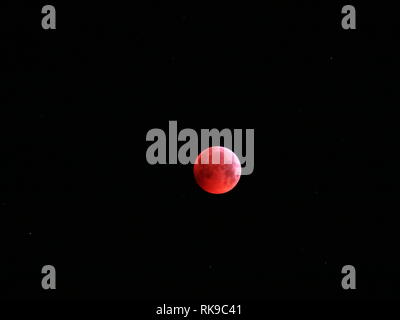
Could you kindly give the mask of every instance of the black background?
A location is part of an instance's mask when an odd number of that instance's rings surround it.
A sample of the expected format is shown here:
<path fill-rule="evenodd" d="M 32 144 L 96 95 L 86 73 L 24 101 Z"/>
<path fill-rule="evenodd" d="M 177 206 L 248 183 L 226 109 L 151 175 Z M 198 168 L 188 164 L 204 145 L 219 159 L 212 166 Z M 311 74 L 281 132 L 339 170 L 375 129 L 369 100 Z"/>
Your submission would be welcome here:
<path fill-rule="evenodd" d="M 147 299 L 153 301 L 222 299 L 240 301 L 255 299 L 343 299 L 394 298 L 399 296 L 398 221 L 398 89 L 399 55 L 396 10 L 385 4 L 357 4 L 357 30 L 346 31 L 341 28 L 343 2 L 294 1 L 277 4 L 194 2 L 149 1 L 129 6 L 117 1 L 107 4 L 53 3 L 57 10 L 57 30 L 42 30 L 41 25 L 43 3 L 20 1 L 14 5 L 1 4 L 1 62 L 0 157 L 1 297 L 17 299 Z M 179 129 L 224 128 L 255 128 L 255 169 L 253 175 L 243 176 L 235 190 L 221 196 L 206 194 L 194 182 L 191 166 L 175 165 L 153 166 L 146 163 L 146 133 L 153 128 L 168 129 L 168 120 L 177 120 Z M 57 272 L 57 290 L 49 292 L 41 288 L 41 267 L 47 264 L 55 265 Z M 341 288 L 342 266 L 352 264 L 357 269 L 357 291 L 345 291 Z"/>

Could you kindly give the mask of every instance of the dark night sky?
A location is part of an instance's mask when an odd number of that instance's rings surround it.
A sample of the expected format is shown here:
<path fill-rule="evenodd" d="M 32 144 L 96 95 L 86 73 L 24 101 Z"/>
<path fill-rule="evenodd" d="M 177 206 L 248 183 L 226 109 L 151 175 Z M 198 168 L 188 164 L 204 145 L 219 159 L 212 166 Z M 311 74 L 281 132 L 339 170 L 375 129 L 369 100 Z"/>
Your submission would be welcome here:
<path fill-rule="evenodd" d="M 342 2 L 321 5 L 314 1 L 293 1 L 278 5 L 234 4 L 219 6 L 212 2 L 170 2 L 148 1 L 144 5 L 108 4 L 88 5 L 52 2 L 57 8 L 57 31 L 41 30 L 41 3 L 21 1 L 13 5 L 4 5 L 0 27 L 3 83 L 0 90 L 0 217 L 2 252 L 0 275 L 0 297 L 17 299 L 116 298 L 139 299 L 226 299 L 323 298 L 330 299 L 399 298 L 400 281 L 398 251 L 398 130 L 398 21 L 394 8 L 384 7 L 377 13 L 374 6 L 357 5 L 357 31 L 343 31 L 340 25 Z M 244 176 L 233 191 L 223 196 L 208 195 L 195 185 L 191 166 L 151 166 L 146 163 L 146 132 L 155 127 L 167 129 L 169 120 L 177 120 L 179 128 L 255 128 L 255 172 L 249 176 Z M 57 268 L 57 291 L 45 293 L 41 288 L 41 266 L 51 264 Z M 347 264 L 355 265 L 358 290 L 349 293 L 341 289 L 341 267 Z"/>

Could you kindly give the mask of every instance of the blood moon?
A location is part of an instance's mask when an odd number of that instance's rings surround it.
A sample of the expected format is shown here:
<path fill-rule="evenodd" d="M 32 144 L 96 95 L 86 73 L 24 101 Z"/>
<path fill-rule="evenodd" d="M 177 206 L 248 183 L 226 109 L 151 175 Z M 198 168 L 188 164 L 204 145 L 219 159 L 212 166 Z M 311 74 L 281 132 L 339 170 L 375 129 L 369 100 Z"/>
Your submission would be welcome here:
<path fill-rule="evenodd" d="M 223 194 L 233 189 L 237 184 L 241 175 L 241 166 L 240 161 L 234 152 L 227 148 L 218 146 L 214 146 L 204 150 L 197 156 L 194 166 L 194 176 L 197 183 L 203 190 L 213 194 Z"/>

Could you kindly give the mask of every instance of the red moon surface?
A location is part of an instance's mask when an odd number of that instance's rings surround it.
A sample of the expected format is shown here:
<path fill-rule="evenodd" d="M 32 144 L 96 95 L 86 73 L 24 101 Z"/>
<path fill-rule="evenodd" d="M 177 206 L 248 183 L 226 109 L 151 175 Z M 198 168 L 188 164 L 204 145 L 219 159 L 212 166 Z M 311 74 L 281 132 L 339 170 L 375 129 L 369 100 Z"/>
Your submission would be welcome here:
<path fill-rule="evenodd" d="M 214 146 L 204 150 L 198 156 L 194 165 L 194 176 L 197 183 L 203 190 L 213 194 L 223 194 L 233 189 L 237 184 L 241 175 L 241 165 L 237 155 L 227 148 L 218 146 Z"/>

